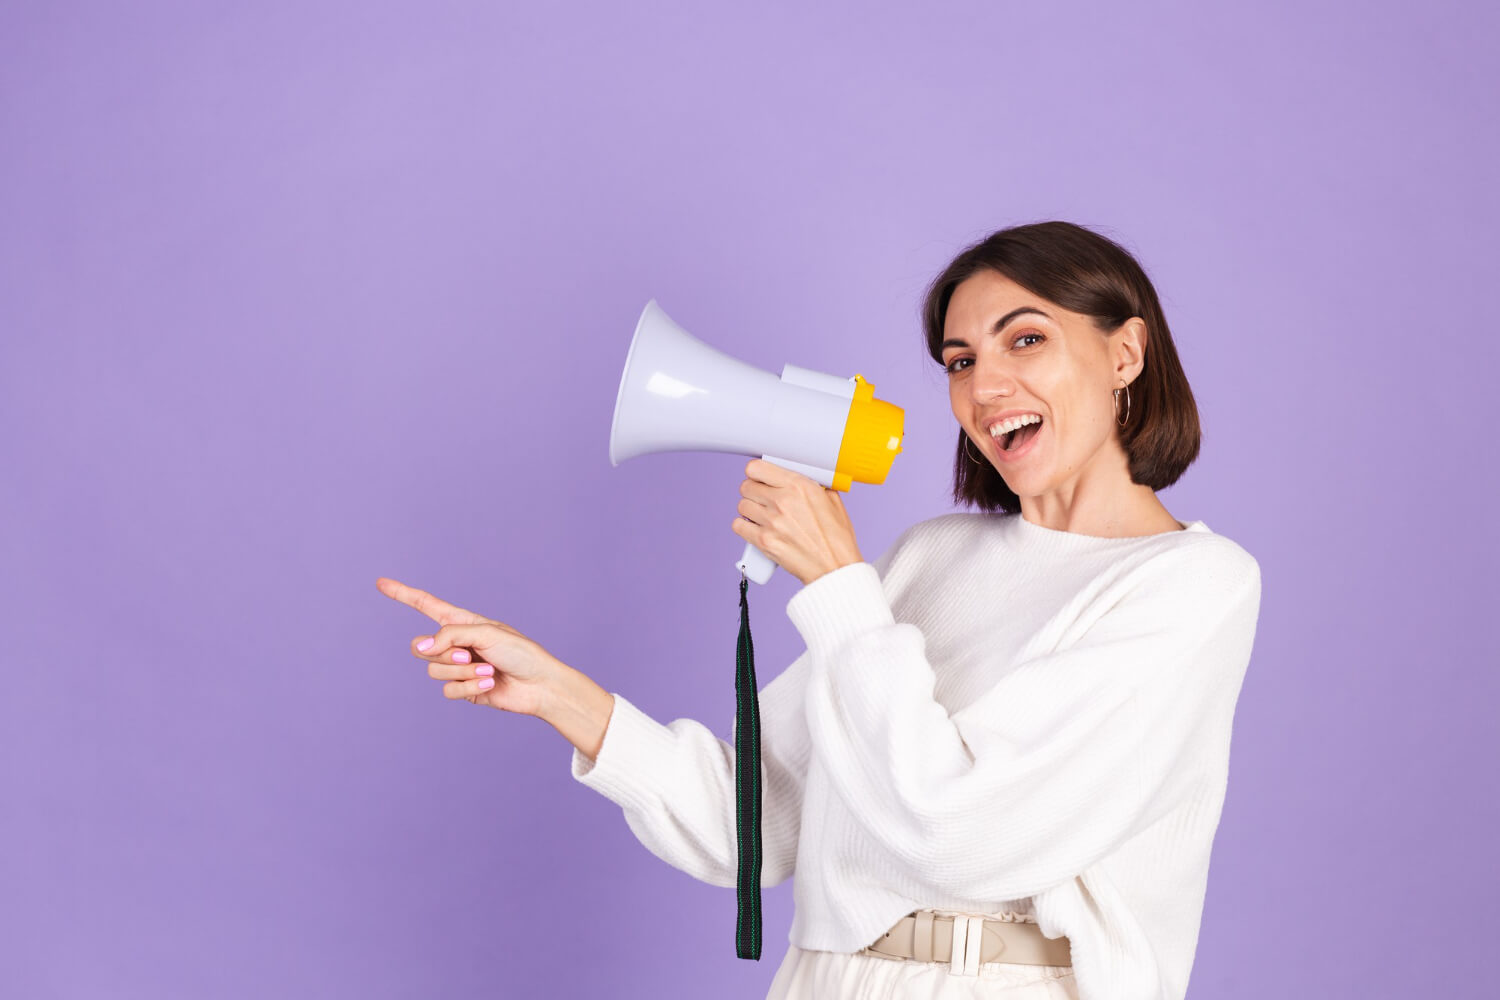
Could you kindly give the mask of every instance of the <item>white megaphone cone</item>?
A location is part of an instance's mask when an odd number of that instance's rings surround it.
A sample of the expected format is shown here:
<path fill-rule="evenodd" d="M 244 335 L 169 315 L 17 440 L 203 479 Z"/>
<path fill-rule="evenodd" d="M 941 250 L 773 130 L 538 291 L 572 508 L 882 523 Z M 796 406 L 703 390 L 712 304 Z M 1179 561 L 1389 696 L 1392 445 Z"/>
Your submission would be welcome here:
<path fill-rule="evenodd" d="M 715 451 L 755 456 L 800 473 L 828 487 L 847 491 L 852 481 L 882 483 L 895 455 L 901 451 L 903 410 L 873 397 L 873 386 L 858 375 L 848 379 L 786 364 L 780 378 L 708 346 L 674 323 L 653 299 L 647 304 L 638 321 L 621 378 L 611 428 L 609 452 L 612 465 L 642 454 L 669 451 Z M 777 563 L 751 543 L 736 566 L 749 579 L 761 585 L 769 580 Z"/>

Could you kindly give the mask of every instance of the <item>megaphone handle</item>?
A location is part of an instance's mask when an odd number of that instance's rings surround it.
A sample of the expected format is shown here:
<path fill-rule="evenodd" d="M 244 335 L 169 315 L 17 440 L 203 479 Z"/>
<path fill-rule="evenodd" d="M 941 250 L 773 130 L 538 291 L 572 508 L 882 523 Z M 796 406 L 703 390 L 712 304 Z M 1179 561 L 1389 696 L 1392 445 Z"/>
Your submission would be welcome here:
<path fill-rule="evenodd" d="M 777 563 L 752 543 L 747 543 L 742 558 L 735 565 L 747 579 L 762 585 L 768 582 L 777 567 Z"/>
<path fill-rule="evenodd" d="M 751 543 L 747 543 L 742 559 L 734 565 L 745 577 L 758 584 L 766 584 L 773 574 L 778 564 L 765 553 Z M 763 460 L 802 474 L 827 487 L 832 485 L 834 478 L 833 471 L 784 458 L 766 454 L 761 456 Z"/>

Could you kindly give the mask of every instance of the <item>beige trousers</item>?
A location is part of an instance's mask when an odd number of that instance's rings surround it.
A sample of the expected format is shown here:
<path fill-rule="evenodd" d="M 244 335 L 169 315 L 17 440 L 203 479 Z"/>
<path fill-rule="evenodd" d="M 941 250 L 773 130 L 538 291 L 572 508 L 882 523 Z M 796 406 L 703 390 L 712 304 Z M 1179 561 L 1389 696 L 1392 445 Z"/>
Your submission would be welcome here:
<path fill-rule="evenodd" d="M 949 962 L 923 962 L 891 959 L 868 955 L 805 950 L 793 945 L 788 949 L 771 984 L 766 1000 L 931 1000 L 1078 1000 L 1079 994 L 1071 966 L 1046 966 L 996 962 L 979 964 L 977 975 L 954 975 Z"/>

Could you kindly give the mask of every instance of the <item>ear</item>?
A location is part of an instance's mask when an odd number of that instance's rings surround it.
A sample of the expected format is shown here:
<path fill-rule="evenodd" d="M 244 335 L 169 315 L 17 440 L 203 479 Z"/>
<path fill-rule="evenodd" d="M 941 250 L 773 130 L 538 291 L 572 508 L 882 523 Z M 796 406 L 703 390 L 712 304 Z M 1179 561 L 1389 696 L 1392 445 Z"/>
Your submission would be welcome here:
<path fill-rule="evenodd" d="M 1147 345 L 1147 330 L 1144 321 L 1138 317 L 1132 317 L 1111 333 L 1111 358 L 1113 365 L 1114 387 L 1131 384 L 1144 368 L 1144 356 Z"/>

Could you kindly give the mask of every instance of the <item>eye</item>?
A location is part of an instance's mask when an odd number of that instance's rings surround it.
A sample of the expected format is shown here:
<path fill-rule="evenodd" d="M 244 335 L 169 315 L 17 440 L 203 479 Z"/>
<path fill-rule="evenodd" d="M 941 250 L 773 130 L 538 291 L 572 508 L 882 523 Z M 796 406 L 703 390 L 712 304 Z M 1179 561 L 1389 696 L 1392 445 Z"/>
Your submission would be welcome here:
<path fill-rule="evenodd" d="M 1013 347 L 1026 347 L 1035 346 L 1034 343 L 1022 343 L 1031 339 L 1038 343 L 1046 339 L 1044 335 L 1034 332 L 1028 332 L 1017 336 L 1013 343 Z M 974 360 L 967 357 L 961 357 L 953 360 L 944 366 L 944 370 L 951 375 L 965 369 L 956 368 L 960 362 Z"/>

